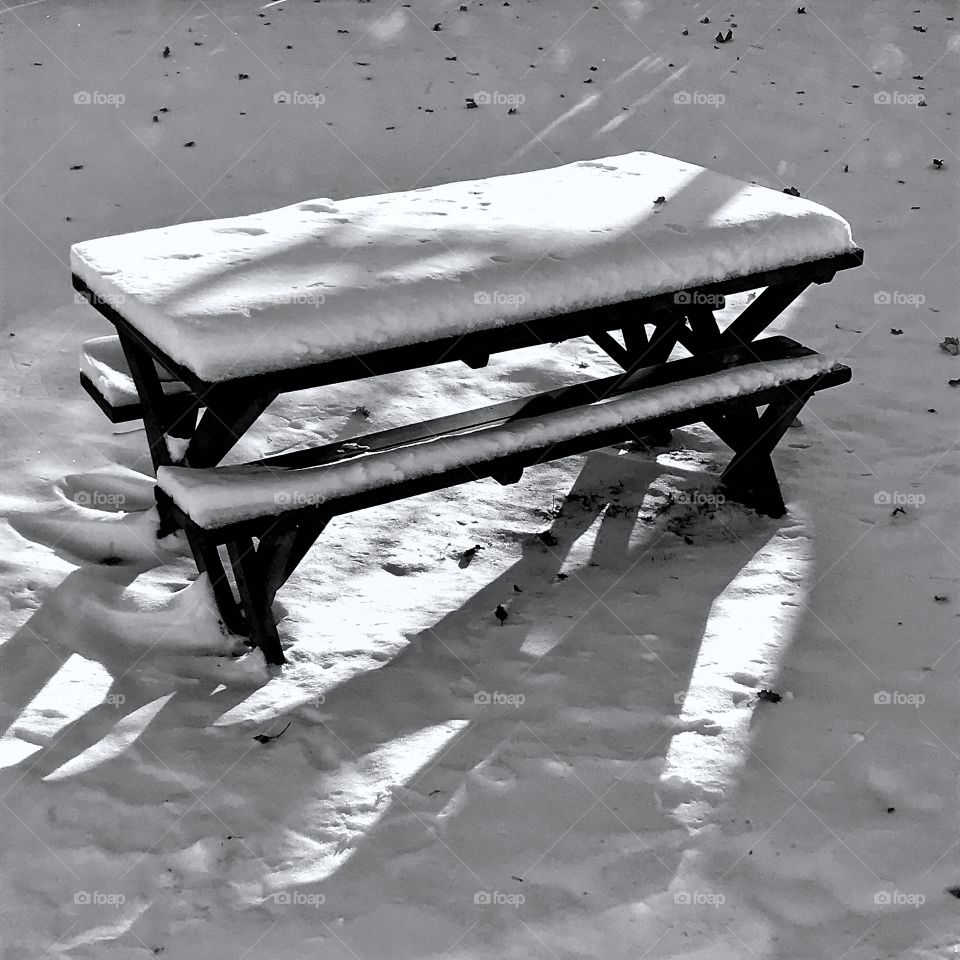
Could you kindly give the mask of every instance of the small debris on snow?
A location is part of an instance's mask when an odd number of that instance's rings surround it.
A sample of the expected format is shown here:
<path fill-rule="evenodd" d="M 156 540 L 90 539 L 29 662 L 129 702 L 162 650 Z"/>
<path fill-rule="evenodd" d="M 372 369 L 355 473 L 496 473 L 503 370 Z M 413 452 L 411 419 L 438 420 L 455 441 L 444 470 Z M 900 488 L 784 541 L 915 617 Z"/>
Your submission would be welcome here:
<path fill-rule="evenodd" d="M 955 356 L 960 355 L 960 340 L 955 336 L 947 336 L 939 345 L 941 350 Z"/>
<path fill-rule="evenodd" d="M 466 549 L 460 553 L 458 564 L 461 569 L 466 568 L 472 561 L 480 550 L 484 549 L 482 545 L 478 544 Z"/>
<path fill-rule="evenodd" d="M 666 200 L 665 196 L 659 196 L 653 201 L 654 205 L 660 205 L 665 204 Z"/>
<path fill-rule="evenodd" d="M 762 689 L 757 694 L 757 698 L 764 701 L 772 703 L 777 703 L 782 700 L 782 696 L 775 692 L 766 689 Z"/>
<path fill-rule="evenodd" d="M 891 328 L 890 331 L 891 335 L 898 336 L 902 336 L 903 332 L 902 328 Z"/>
<path fill-rule="evenodd" d="M 370 410 L 366 406 L 362 405 L 358 405 L 353 409 L 352 413 L 356 415 L 361 416 L 364 418 L 369 418 L 371 415 Z"/>
<path fill-rule="evenodd" d="M 470 97 L 465 98 L 466 102 L 466 109 L 474 109 L 478 108 L 478 105 L 474 98 Z"/>
<path fill-rule="evenodd" d="M 536 536 L 545 546 L 556 546 L 559 542 L 555 535 L 549 530 L 545 530 L 537 533 Z"/>
<path fill-rule="evenodd" d="M 791 187 L 783 188 L 782 192 L 789 195 L 796 197 L 800 197 L 801 195 L 798 189 L 792 186 Z"/>
<path fill-rule="evenodd" d="M 162 52 L 162 58 L 169 58 L 171 54 L 171 49 L 169 46 L 165 46 Z"/>
<path fill-rule="evenodd" d="M 337 452 L 342 454 L 351 453 L 360 453 L 369 451 L 370 446 L 353 442 L 345 442 L 338 448 Z"/>
<path fill-rule="evenodd" d="M 943 169 L 944 165 L 943 159 L 933 158 L 932 163 L 933 168 L 938 170 Z"/>
<path fill-rule="evenodd" d="M 292 721 L 290 721 L 277 735 L 271 735 L 259 734 L 254 736 L 253 739 L 260 743 L 265 744 L 282 736 L 290 726 Z"/>
<path fill-rule="evenodd" d="M 710 20 L 708 16 L 705 16 L 701 18 L 699 22 L 702 24 L 707 24 L 711 21 Z"/>
<path fill-rule="evenodd" d="M 502 604 L 498 604 L 494 612 L 496 617 L 502 627 L 504 622 L 509 616 L 507 609 Z"/>
<path fill-rule="evenodd" d="M 949 595 L 943 594 L 935 594 L 933 598 L 935 602 L 940 603 L 945 603 L 949 602 Z"/>

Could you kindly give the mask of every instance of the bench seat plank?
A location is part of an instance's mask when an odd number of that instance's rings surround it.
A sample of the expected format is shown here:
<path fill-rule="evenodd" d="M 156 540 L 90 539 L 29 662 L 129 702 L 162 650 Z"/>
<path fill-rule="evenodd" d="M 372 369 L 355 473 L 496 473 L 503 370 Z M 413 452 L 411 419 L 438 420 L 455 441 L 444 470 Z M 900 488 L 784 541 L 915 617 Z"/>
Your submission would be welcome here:
<path fill-rule="evenodd" d="M 138 394 L 118 337 L 114 335 L 90 339 L 83 344 L 80 361 L 81 382 L 114 424 L 142 418 L 142 410 Z M 157 366 L 165 396 L 188 393 L 188 386 Z"/>
<path fill-rule="evenodd" d="M 665 385 L 644 388 L 593 403 L 359 455 L 336 463 L 297 469 L 284 469 L 269 465 L 250 465 L 197 469 L 165 465 L 158 470 L 158 486 L 199 527 L 210 530 L 251 520 L 316 507 L 372 489 L 397 485 L 418 477 L 454 472 L 465 467 L 600 434 L 656 418 L 725 401 L 733 401 L 780 386 L 847 370 L 816 353 L 803 357 L 748 364 Z"/>
<path fill-rule="evenodd" d="M 559 330 L 563 315 L 694 288 L 857 252 L 847 221 L 821 205 L 654 153 L 639 152 L 543 170 L 342 201 L 315 200 L 243 217 L 183 224 L 88 241 L 73 246 L 70 261 L 79 282 L 108 304 L 170 360 L 206 383 L 286 371 L 556 317 Z"/>

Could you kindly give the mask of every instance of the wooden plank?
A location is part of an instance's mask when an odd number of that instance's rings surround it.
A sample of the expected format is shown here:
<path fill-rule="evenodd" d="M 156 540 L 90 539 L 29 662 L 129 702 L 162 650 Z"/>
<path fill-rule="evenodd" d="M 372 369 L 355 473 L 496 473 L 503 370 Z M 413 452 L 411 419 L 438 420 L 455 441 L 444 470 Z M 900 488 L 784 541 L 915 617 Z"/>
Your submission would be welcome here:
<path fill-rule="evenodd" d="M 578 406 L 641 388 L 659 386 L 731 368 L 756 359 L 767 361 L 797 358 L 812 355 L 813 351 L 786 337 L 774 337 L 760 341 L 749 348 L 738 347 L 697 358 L 684 358 L 667 365 L 641 367 L 633 371 L 552 390 L 533 396 L 434 419 L 420 423 L 351 438 L 349 442 L 365 447 L 371 452 L 396 448 L 404 445 Z M 355 458 L 357 454 L 340 453 L 344 440 L 319 447 L 270 456 L 251 462 L 255 464 L 289 469 L 332 463 Z"/>
<path fill-rule="evenodd" d="M 143 422 L 148 441 L 151 458 L 155 469 L 162 465 L 170 465 L 172 461 L 165 437 L 167 426 L 165 400 L 160 379 L 151 357 L 140 345 L 121 333 L 120 338 L 125 357 L 141 401 Z"/>
<path fill-rule="evenodd" d="M 252 396 L 272 390 L 279 393 L 415 368 L 584 336 L 596 331 L 635 327 L 654 312 L 675 309 L 678 291 L 669 291 L 654 296 L 562 314 L 526 318 L 518 323 L 465 335 L 459 335 L 313 364 L 297 369 L 235 378 L 230 381 Z M 684 292 L 702 296 L 723 295 L 805 279 L 809 282 L 824 282 L 838 271 L 860 266 L 864 253 L 858 249 L 849 253 L 785 267 L 729 278 Z M 96 297 L 82 279 L 73 274 L 73 286 L 119 330 L 124 330 L 156 359 L 172 376 L 183 381 L 199 396 L 215 385 L 197 377 L 193 371 L 175 361 L 143 335 L 109 304 Z"/>
<path fill-rule="evenodd" d="M 249 536 L 227 541 L 227 548 L 241 601 L 250 631 L 250 636 L 260 648 L 268 664 L 277 665 L 286 663 L 275 621 L 267 599 L 263 573 L 258 562 L 254 546 Z"/>
<path fill-rule="evenodd" d="M 769 286 L 740 313 L 737 317 L 724 331 L 721 338 L 724 345 L 746 344 L 756 339 L 782 311 L 800 295 L 813 281 L 807 278 Z"/>
<path fill-rule="evenodd" d="M 261 538 L 257 550 L 257 554 L 263 574 L 264 585 L 268 604 L 272 603 L 277 592 L 286 582 L 314 544 L 328 523 L 329 518 L 320 514 L 313 517 L 311 522 L 302 522 L 293 527 L 278 524 Z"/>
<path fill-rule="evenodd" d="M 551 443 L 519 455 L 515 453 L 489 459 L 481 463 L 458 467 L 446 472 L 417 477 L 329 500 L 321 505 L 325 515 L 336 516 L 427 493 L 516 469 L 518 464 L 525 469 L 536 464 L 586 452 L 626 440 L 640 441 L 652 432 L 702 421 L 713 415 L 734 415 L 741 410 L 769 404 L 782 399 L 786 390 L 802 392 L 812 385 L 817 390 L 847 382 L 851 376 L 849 368 L 843 367 L 828 374 L 783 386 L 767 388 L 730 400 L 723 400 L 644 421 L 628 426 L 589 434 L 558 443 Z M 274 517 L 245 521 L 206 531 L 221 542 L 240 536 L 257 536 L 276 522 Z M 284 513 L 291 523 L 298 523 L 314 514 L 320 508 L 308 507 Z"/>
<path fill-rule="evenodd" d="M 209 389 L 201 399 L 206 407 L 194 431 L 185 455 L 184 461 L 188 466 L 201 467 L 217 465 L 223 459 L 278 395 L 271 393 L 252 396 L 229 384 Z"/>

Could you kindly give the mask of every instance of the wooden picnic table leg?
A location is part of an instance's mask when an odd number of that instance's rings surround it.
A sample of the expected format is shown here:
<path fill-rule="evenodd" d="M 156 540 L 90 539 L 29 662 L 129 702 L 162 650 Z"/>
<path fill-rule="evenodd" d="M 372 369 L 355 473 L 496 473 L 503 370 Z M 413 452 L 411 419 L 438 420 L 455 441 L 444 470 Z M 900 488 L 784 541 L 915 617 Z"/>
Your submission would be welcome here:
<path fill-rule="evenodd" d="M 207 574 L 218 610 L 225 627 L 232 633 L 243 636 L 249 633 L 249 628 L 244 618 L 243 612 L 234 595 L 226 574 L 217 545 L 207 541 L 201 533 L 188 529 L 187 538 L 199 573 Z"/>
<path fill-rule="evenodd" d="M 268 664 L 278 665 L 286 662 L 267 592 L 263 571 L 251 537 L 228 542 L 227 548 L 251 637 L 260 648 Z"/>
<path fill-rule="evenodd" d="M 767 287 L 761 294 L 748 305 L 722 333 L 723 346 L 747 345 L 754 340 L 814 281 L 809 279 L 781 283 Z"/>
<path fill-rule="evenodd" d="M 271 531 L 260 538 L 257 553 L 263 575 L 267 604 L 272 604 L 277 592 L 293 573 L 327 525 L 330 518 L 323 516 L 299 522 L 296 527 Z"/>
<path fill-rule="evenodd" d="M 276 391 L 251 396 L 247 391 L 225 384 L 208 390 L 199 400 L 206 408 L 197 425 L 189 444 L 184 460 L 187 465 L 193 467 L 217 466 L 278 395 Z"/>
<path fill-rule="evenodd" d="M 770 404 L 756 422 L 745 424 L 739 429 L 728 422 L 720 427 L 734 445 L 735 455 L 721 475 L 720 481 L 734 499 L 752 505 L 760 512 L 775 518 L 783 516 L 786 510 L 772 461 L 771 453 L 815 390 L 814 383 L 799 393 Z"/>

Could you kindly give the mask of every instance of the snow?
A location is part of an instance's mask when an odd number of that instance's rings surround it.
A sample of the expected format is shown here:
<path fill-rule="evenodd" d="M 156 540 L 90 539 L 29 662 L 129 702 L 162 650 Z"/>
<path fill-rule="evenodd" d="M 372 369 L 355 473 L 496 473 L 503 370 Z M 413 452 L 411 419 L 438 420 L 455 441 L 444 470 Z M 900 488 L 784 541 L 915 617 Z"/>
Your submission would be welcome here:
<path fill-rule="evenodd" d="M 139 403 L 139 398 L 117 336 L 106 336 L 85 341 L 81 350 L 80 371 L 88 377 L 92 385 L 100 392 L 110 405 L 117 407 Z M 157 367 L 164 392 L 168 394 L 183 392 L 187 389 L 186 385 L 171 378 L 169 372 Z"/>
<path fill-rule="evenodd" d="M 73 271 L 172 358 L 209 382 L 278 370 L 497 327 L 524 320 L 664 293 L 854 250 L 849 223 L 824 206 L 651 152 L 635 152 L 545 169 L 333 202 L 325 197 L 247 216 L 181 224 L 83 242 L 71 247 Z"/>
<path fill-rule="evenodd" d="M 694 960 L 955 960 L 958 946 L 957 713 L 960 514 L 956 430 L 960 361 L 937 346 L 957 331 L 957 143 L 955 10 L 929 1 L 774 5 L 748 0 L 727 11 L 691 2 L 466 4 L 311 3 L 184 5 L 49 1 L 3 9 L 3 150 L 0 216 L 0 400 L 3 422 L 0 504 L 0 954 L 8 960 Z M 866 253 L 865 265 L 809 290 L 772 328 L 852 367 L 853 382 L 817 395 L 773 455 L 790 513 L 776 522 L 710 498 L 727 452 L 703 428 L 682 428 L 655 458 L 603 450 L 529 470 L 517 485 L 471 484 L 334 520 L 275 605 L 290 663 L 275 675 L 220 631 L 214 605 L 181 537 L 158 538 L 146 438 L 136 423 L 114 428 L 76 382 L 79 345 L 113 331 L 89 305 L 74 301 L 67 250 L 90 238 L 283 207 L 305 198 L 362 196 L 531 170 L 640 149 L 673 156 L 776 191 L 789 187 L 845 216 Z M 458 364 L 281 396 L 235 452 L 237 461 L 369 433 L 616 372 L 589 341 L 502 354 L 478 372 Z M 274 104 L 277 90 L 323 93 L 321 107 Z M 77 91 L 124 94 L 123 105 L 75 104 Z M 493 94 L 526 97 L 512 116 Z M 731 297 L 722 324 L 744 307 L 748 293 Z M 757 699 L 762 688 L 784 694 L 779 704 Z M 465 109 L 482 90 L 492 102 Z"/>
<path fill-rule="evenodd" d="M 402 449 L 375 452 L 330 465 L 283 471 L 268 467 L 224 467 L 212 469 L 161 467 L 158 471 L 158 484 L 197 524 L 208 529 L 258 517 L 278 515 L 288 510 L 320 505 L 332 499 L 470 465 L 625 426 L 710 403 L 735 398 L 764 389 L 809 379 L 834 370 L 839 365 L 818 355 L 796 359 L 754 363 L 665 386 L 650 388 L 580 407 L 418 443 Z"/>

